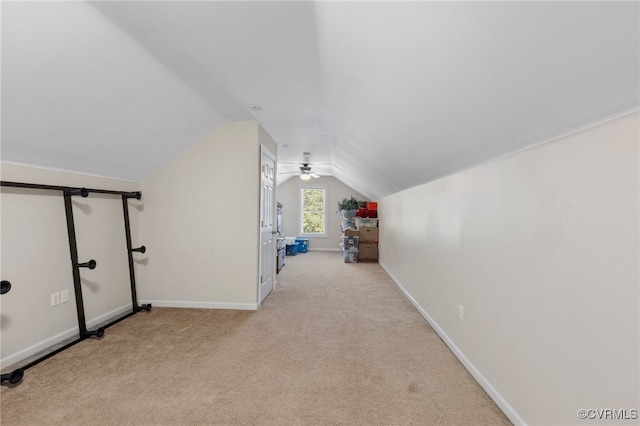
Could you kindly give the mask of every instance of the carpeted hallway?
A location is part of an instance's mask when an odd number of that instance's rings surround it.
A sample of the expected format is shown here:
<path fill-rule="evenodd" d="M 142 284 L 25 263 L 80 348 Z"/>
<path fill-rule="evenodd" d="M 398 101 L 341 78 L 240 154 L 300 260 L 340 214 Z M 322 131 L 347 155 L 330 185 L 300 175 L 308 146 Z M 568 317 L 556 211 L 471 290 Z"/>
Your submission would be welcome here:
<path fill-rule="evenodd" d="M 511 424 L 377 264 L 344 264 L 339 253 L 313 252 L 287 258 L 284 270 L 278 276 L 278 284 L 259 312 L 155 308 L 149 313 L 142 312 L 107 329 L 104 339 L 85 341 L 26 371 L 24 382 L 13 388 L 2 387 L 0 421 L 4 425 L 135 425 L 488 425 Z"/>

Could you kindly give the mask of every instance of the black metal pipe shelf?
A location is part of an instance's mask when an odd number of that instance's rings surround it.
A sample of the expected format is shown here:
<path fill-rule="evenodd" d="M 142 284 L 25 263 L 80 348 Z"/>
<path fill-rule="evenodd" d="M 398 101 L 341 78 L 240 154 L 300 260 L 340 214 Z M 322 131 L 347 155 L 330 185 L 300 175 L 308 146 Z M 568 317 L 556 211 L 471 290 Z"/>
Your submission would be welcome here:
<path fill-rule="evenodd" d="M 2 384 L 8 382 L 13 385 L 19 384 L 24 375 L 25 370 L 90 337 L 103 337 L 105 329 L 143 310 L 147 312 L 151 310 L 151 304 L 138 305 L 135 284 L 134 264 L 132 252 L 146 253 L 146 246 L 136 248 L 132 247 L 128 207 L 128 198 L 141 199 L 141 191 L 134 192 L 50 185 L 19 182 L 0 181 L 0 186 L 7 187 L 43 190 L 61 191 L 64 198 L 65 210 L 72 268 L 79 333 L 78 338 L 32 361 L 8 374 L 2 374 Z M 87 330 L 84 310 L 80 272 L 80 268 L 94 269 L 98 263 L 93 259 L 82 263 L 78 261 L 77 243 L 75 231 L 74 217 L 71 200 L 73 196 L 87 197 L 91 193 L 120 195 L 122 199 L 127 254 L 129 267 L 132 304 L 132 311 L 125 315 L 111 322 L 92 331 Z M 9 292 L 12 283 L 2 280 L 2 294 Z"/>
<path fill-rule="evenodd" d="M 67 192 L 78 192 L 78 196 L 81 190 L 84 193 L 94 193 L 118 195 L 122 195 L 131 198 L 141 199 L 141 191 L 123 191 L 99 189 L 79 187 L 75 187 L 51 185 L 18 182 L 6 181 L 0 181 L 0 186 L 9 187 L 33 189 L 58 191 Z"/>

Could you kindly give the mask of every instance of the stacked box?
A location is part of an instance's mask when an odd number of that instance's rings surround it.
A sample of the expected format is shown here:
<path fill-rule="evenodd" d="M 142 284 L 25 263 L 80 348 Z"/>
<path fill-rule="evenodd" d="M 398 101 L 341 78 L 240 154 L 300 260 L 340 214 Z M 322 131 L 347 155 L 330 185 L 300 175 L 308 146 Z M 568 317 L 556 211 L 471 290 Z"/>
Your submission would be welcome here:
<path fill-rule="evenodd" d="M 358 247 L 359 241 L 359 237 L 357 236 L 345 236 L 341 237 L 341 242 L 340 244 L 343 249 L 344 250 L 353 248 L 357 249 Z"/>
<path fill-rule="evenodd" d="M 340 245 L 342 249 L 342 253 L 343 257 L 345 263 L 357 263 L 359 259 L 359 231 L 352 229 L 346 229 L 340 238 Z"/>
<path fill-rule="evenodd" d="M 366 227 L 377 227 L 378 225 L 378 218 L 362 218 L 356 217 L 356 225 L 357 229 L 360 229 Z"/>
<path fill-rule="evenodd" d="M 379 228 L 368 227 L 364 227 L 359 229 L 358 234 L 359 232 L 359 244 L 373 244 L 377 245 L 379 240 Z"/>
<path fill-rule="evenodd" d="M 359 244 L 359 261 L 362 262 L 374 262 L 372 263 L 378 262 L 378 255 L 379 257 L 378 248 L 378 244 Z"/>
<path fill-rule="evenodd" d="M 352 248 L 350 249 L 346 249 L 342 251 L 343 259 L 344 259 L 344 263 L 357 263 L 359 259 L 359 250 L 356 248 Z"/>
<path fill-rule="evenodd" d="M 344 232 L 344 230 L 352 229 L 356 229 L 355 217 L 357 210 L 341 210 L 341 228 Z"/>
<path fill-rule="evenodd" d="M 375 227 L 362 227 L 357 230 L 345 230 L 341 238 L 341 245 L 343 248 L 343 256 L 345 255 L 344 248 L 351 246 L 358 248 L 357 262 L 378 262 L 379 255 L 378 250 L 379 232 L 379 228 Z M 353 238 L 357 238 L 357 243 L 353 243 Z"/>
<path fill-rule="evenodd" d="M 378 249 L 379 233 L 379 228 L 375 227 L 359 227 L 359 262 L 377 262 L 379 257 Z"/>

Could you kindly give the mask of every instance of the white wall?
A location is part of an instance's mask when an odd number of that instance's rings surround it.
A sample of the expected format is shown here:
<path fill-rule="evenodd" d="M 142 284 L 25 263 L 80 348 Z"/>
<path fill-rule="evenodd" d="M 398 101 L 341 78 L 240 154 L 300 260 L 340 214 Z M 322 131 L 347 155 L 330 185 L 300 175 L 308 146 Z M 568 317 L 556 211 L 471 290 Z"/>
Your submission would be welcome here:
<path fill-rule="evenodd" d="M 260 142 L 264 143 L 277 156 L 277 145 L 256 122 L 231 122 L 225 124 L 165 166 L 142 183 L 144 209 L 141 214 L 141 240 L 148 250 L 148 262 L 141 267 L 139 290 L 140 299 L 161 306 L 248 309 L 257 309 L 257 291 L 259 232 L 259 196 Z"/>
<path fill-rule="evenodd" d="M 345 198 L 349 198 L 353 196 L 360 200 L 368 199 L 332 176 L 324 176 L 319 178 L 306 181 L 311 184 L 327 185 L 327 237 L 313 237 L 309 238 L 309 245 L 310 250 L 340 250 L 339 243 L 339 236 L 341 232 L 341 221 L 340 216 L 337 212 L 337 202 Z M 295 237 L 299 235 L 300 211 L 300 186 L 303 182 L 297 177 L 293 177 L 284 182 L 277 187 L 277 198 L 279 202 L 283 204 L 284 213 L 282 217 L 282 233 L 286 236 Z"/>
<path fill-rule="evenodd" d="M 264 145 L 270 152 L 272 154 L 277 157 L 278 150 L 278 146 L 274 139 L 271 136 L 262 126 L 258 125 L 258 140 L 259 144 Z"/>
<path fill-rule="evenodd" d="M 12 291 L 0 297 L 0 309 L 2 341 L 1 349 L 2 369 L 68 337 L 79 337 L 64 202 L 61 192 L 20 189 L 3 187 L 0 194 L 1 228 L 1 244 L 0 267 L 2 279 L 12 282 Z M 81 274 L 85 316 L 90 329 L 97 323 L 131 310 L 131 294 L 121 196 L 90 194 L 88 198 L 72 197 L 79 261 L 97 260 L 97 266 L 95 270 L 82 269 Z M 137 183 L 31 167 L 2 163 L 0 173 L 3 181 L 12 181 L 126 191 L 137 191 L 140 187 Z M 130 200 L 129 209 L 133 243 L 137 244 L 138 218 L 136 206 L 141 202 Z M 70 302 L 54 307 L 50 306 L 51 293 L 70 289 Z"/>
<path fill-rule="evenodd" d="M 639 117 L 636 113 L 563 138 L 382 199 L 381 208 L 380 262 L 431 320 L 443 336 L 509 414 L 514 421 L 550 425 L 580 424 L 576 411 L 581 408 L 638 409 L 639 391 L 639 190 Z M 458 319 L 458 305 L 464 305 L 464 320 Z"/>

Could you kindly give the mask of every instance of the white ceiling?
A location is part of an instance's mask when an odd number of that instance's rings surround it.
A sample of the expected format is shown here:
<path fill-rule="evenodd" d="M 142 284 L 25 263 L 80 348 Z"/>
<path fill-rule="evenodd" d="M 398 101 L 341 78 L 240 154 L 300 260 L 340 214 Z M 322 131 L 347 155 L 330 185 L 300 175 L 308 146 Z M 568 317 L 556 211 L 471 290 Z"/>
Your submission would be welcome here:
<path fill-rule="evenodd" d="M 215 1 L 109 2 L 2 2 L 2 160 L 140 181 L 227 120 L 258 120 L 278 143 L 283 172 L 294 170 L 304 151 L 310 151 L 312 163 L 373 199 L 434 179 L 478 163 L 640 109 L 640 10 L 638 2 L 226 2 Z M 263 111 L 252 112 L 248 104 L 259 104 Z"/>

